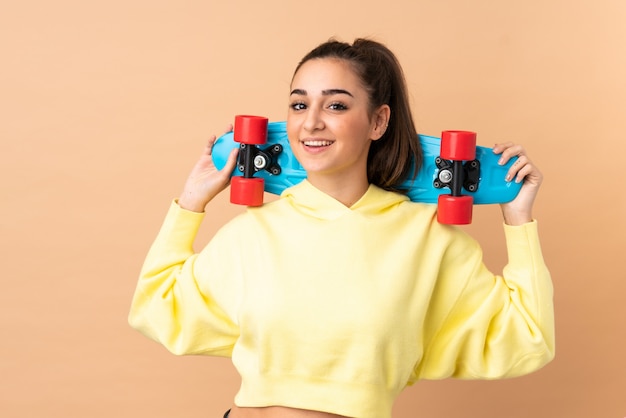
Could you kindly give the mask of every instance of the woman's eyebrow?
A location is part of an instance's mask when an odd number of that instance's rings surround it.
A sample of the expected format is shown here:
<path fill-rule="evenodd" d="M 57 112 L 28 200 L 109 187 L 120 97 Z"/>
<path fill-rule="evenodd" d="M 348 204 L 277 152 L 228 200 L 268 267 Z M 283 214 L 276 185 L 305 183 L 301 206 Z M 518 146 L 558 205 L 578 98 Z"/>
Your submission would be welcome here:
<path fill-rule="evenodd" d="M 295 89 L 291 91 L 290 95 L 301 95 L 306 96 L 307 94 L 307 92 L 305 90 L 301 89 Z"/>
<path fill-rule="evenodd" d="M 353 96 L 349 91 L 342 89 L 327 89 L 329 90 L 324 90 L 322 91 L 322 95 L 328 96 L 333 95 L 343 94 L 353 97 Z"/>
<path fill-rule="evenodd" d="M 322 91 L 322 95 L 326 96 L 330 96 L 334 95 L 343 94 L 347 95 L 351 97 L 355 97 L 348 91 L 343 89 L 327 89 Z M 305 96 L 307 95 L 307 91 L 302 89 L 295 89 L 289 94 L 292 95 L 300 95 Z"/>

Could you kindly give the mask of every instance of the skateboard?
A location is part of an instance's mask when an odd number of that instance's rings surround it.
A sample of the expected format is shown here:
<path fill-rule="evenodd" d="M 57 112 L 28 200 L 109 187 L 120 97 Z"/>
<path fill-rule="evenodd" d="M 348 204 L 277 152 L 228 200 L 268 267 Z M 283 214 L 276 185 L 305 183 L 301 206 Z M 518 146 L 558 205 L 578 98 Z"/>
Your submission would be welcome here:
<path fill-rule="evenodd" d="M 405 180 L 399 188 L 408 190 L 407 195 L 412 201 L 438 205 L 437 216 L 439 222 L 445 224 L 470 224 L 472 219 L 472 208 L 474 204 L 493 204 L 506 203 L 516 198 L 522 183 L 506 182 L 504 178 L 515 159 L 510 160 L 506 165 L 498 165 L 499 156 L 494 154 L 491 148 L 476 145 L 476 134 L 468 131 L 443 131 L 440 138 L 419 134 L 423 155 L 423 164 L 416 177 Z M 267 118 L 259 116 L 240 115 L 235 117 L 234 130 L 218 138 L 214 145 L 212 156 L 216 168 L 221 169 L 225 166 L 228 156 L 233 148 L 239 148 L 237 163 L 231 179 L 230 199 L 232 203 L 253 206 L 262 206 L 264 192 L 278 195 L 287 188 L 296 185 L 306 178 L 306 172 L 296 159 L 290 147 L 286 130 L 286 122 L 268 122 Z"/>

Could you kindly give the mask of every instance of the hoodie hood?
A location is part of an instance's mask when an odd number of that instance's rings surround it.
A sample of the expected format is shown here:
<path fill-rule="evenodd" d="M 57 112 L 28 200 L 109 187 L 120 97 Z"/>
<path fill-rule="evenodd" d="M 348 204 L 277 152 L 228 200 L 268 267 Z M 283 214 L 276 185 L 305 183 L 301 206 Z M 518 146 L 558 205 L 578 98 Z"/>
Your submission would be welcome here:
<path fill-rule="evenodd" d="M 318 189 L 307 180 L 304 180 L 297 185 L 284 190 L 281 195 L 281 198 L 286 199 L 293 208 L 309 216 L 324 220 L 333 220 L 338 218 L 347 213 L 359 213 L 365 216 L 373 216 L 384 212 L 404 202 L 409 201 L 407 196 L 397 193 L 386 191 L 376 186 L 371 184 L 365 194 L 355 203 L 351 207 L 347 207 L 337 200 Z"/>

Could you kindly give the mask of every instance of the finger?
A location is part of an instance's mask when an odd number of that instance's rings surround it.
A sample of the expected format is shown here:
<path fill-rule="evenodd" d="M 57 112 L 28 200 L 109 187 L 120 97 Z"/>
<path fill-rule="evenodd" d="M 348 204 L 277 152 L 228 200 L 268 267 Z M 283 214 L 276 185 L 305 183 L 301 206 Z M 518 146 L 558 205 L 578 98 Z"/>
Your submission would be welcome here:
<path fill-rule="evenodd" d="M 217 138 L 215 135 L 211 135 L 208 140 L 206 146 L 206 154 L 208 155 L 212 155 L 212 150 Z"/>
<path fill-rule="evenodd" d="M 526 157 L 522 157 L 523 159 L 518 160 L 520 164 L 514 164 L 511 169 L 507 175 L 507 181 L 512 181 L 514 178 L 516 183 L 520 183 L 527 180 L 531 181 L 532 183 L 539 184 L 541 183 L 542 175 L 535 165 Z"/>
<path fill-rule="evenodd" d="M 506 181 L 510 181 L 515 177 L 516 177 L 519 172 L 529 161 L 527 157 L 523 155 L 518 157 L 516 161 L 513 163 L 509 169 L 505 178 Z"/>
<path fill-rule="evenodd" d="M 225 166 L 229 173 L 233 171 L 235 167 L 237 161 L 238 153 L 239 150 L 237 148 L 233 149 L 232 149 L 228 157 L 227 162 Z"/>
<path fill-rule="evenodd" d="M 499 143 L 495 144 L 493 148 L 493 152 L 496 154 L 500 154 L 506 149 L 514 145 L 512 142 L 508 142 L 504 143 Z"/>
<path fill-rule="evenodd" d="M 237 160 L 238 153 L 238 149 L 234 148 L 230 153 L 226 162 L 226 163 L 220 172 L 221 175 L 225 177 L 227 183 L 230 184 L 231 175 L 235 168 Z"/>
<path fill-rule="evenodd" d="M 517 174 L 516 182 L 518 183 L 524 181 L 532 184 L 538 186 L 542 183 L 543 175 L 533 163 L 529 163 L 520 170 Z"/>
<path fill-rule="evenodd" d="M 526 165 L 522 167 L 514 174 L 515 178 L 515 183 L 521 183 L 528 175 L 532 173 L 532 169 L 533 170 L 531 165 Z M 514 176 L 509 177 L 512 179 L 513 177 Z"/>
<path fill-rule="evenodd" d="M 230 124 L 225 128 L 224 134 L 225 134 L 229 133 L 233 131 L 233 126 L 234 125 Z"/>
<path fill-rule="evenodd" d="M 511 170 L 507 176 L 507 181 L 511 181 L 511 180 L 515 179 L 515 183 L 521 183 L 526 177 L 528 175 L 532 172 L 532 166 L 528 165 L 524 165 L 519 168 L 520 169 L 515 170 Z"/>
<path fill-rule="evenodd" d="M 512 144 L 501 151 L 499 162 L 500 165 L 504 165 L 509 162 L 511 158 L 516 157 L 521 157 L 525 155 L 525 151 L 523 147 L 519 145 Z"/>

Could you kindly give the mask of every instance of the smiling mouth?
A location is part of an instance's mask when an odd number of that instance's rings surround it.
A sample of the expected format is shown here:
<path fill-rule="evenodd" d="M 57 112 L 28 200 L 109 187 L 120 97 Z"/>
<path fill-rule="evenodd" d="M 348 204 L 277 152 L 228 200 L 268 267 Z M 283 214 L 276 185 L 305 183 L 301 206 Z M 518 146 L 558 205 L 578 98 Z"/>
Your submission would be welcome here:
<path fill-rule="evenodd" d="M 315 148 L 322 147 L 326 147 L 331 145 L 335 142 L 334 141 L 324 140 L 304 140 L 306 141 L 302 141 L 303 145 L 307 147 Z"/>

